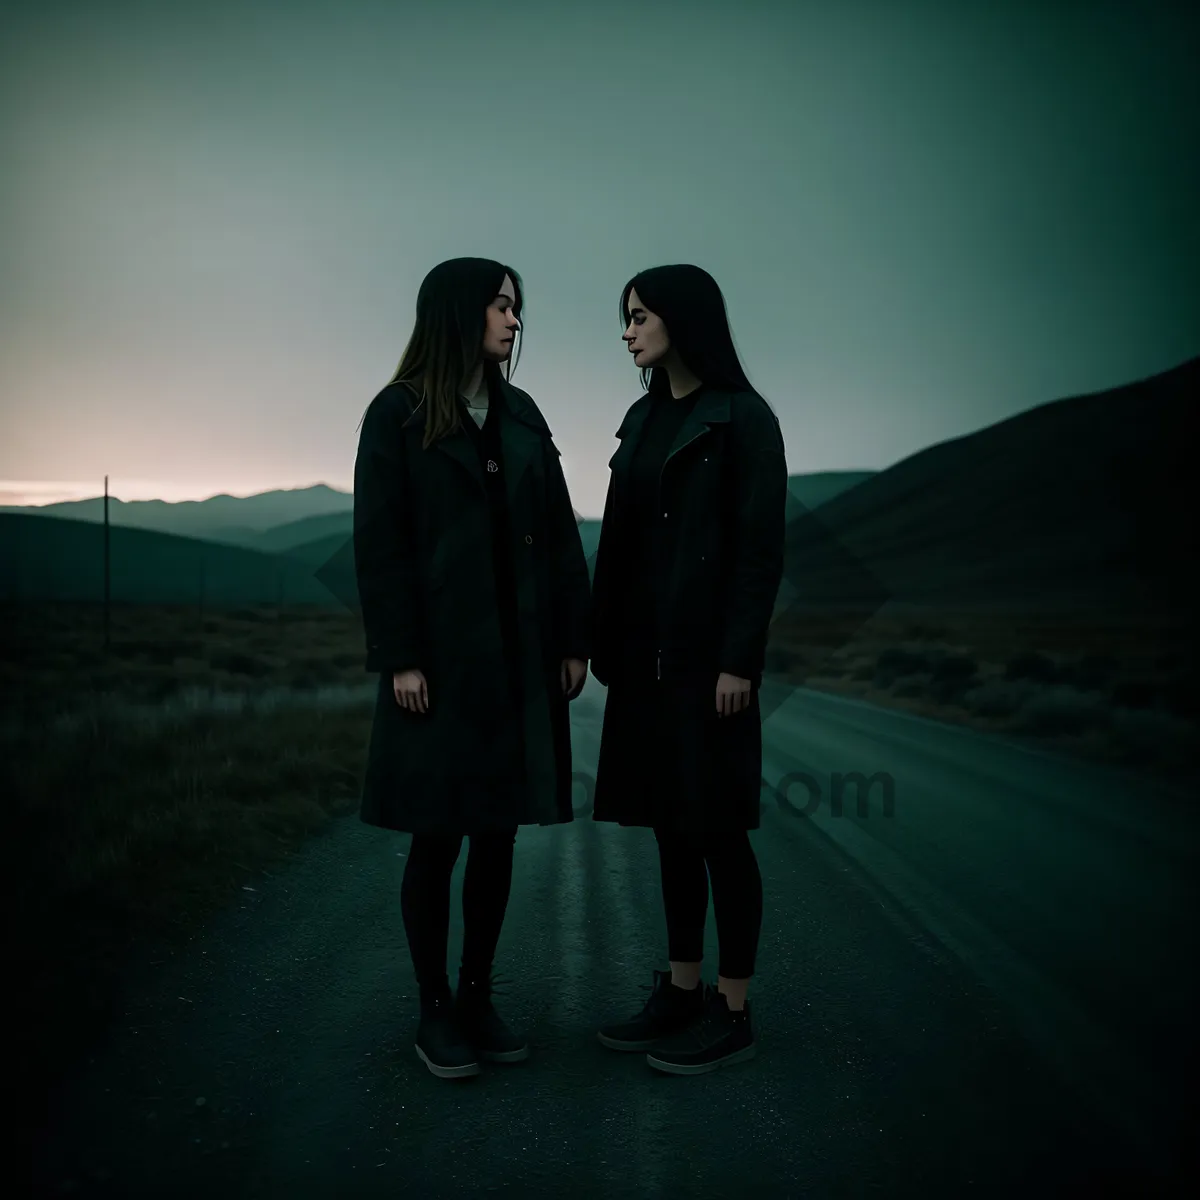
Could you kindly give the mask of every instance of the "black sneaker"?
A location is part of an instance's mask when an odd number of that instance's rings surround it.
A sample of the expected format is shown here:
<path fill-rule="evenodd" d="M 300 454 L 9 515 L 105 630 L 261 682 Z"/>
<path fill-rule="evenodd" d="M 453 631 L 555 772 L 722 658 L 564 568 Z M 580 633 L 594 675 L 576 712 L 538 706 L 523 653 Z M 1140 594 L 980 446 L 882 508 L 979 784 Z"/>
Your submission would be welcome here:
<path fill-rule="evenodd" d="M 500 994 L 495 986 L 499 980 L 490 973 L 479 973 L 473 976 L 461 971 L 455 1005 L 455 1013 L 464 1036 L 470 1045 L 484 1061 L 502 1063 L 511 1063 L 527 1060 L 531 1051 L 526 1041 L 511 1030 L 496 1011 L 491 1001 L 491 995 Z"/>
<path fill-rule="evenodd" d="M 421 998 L 421 1017 L 415 1044 L 416 1052 L 433 1074 L 441 1078 L 459 1078 L 477 1075 L 482 1071 L 477 1057 L 466 1038 L 455 1015 L 451 996 L 447 993 Z"/>
<path fill-rule="evenodd" d="M 599 1041 L 610 1048 L 623 1051 L 646 1051 L 662 1038 L 677 1032 L 702 1016 L 704 1011 L 704 992 L 702 983 L 690 990 L 679 988 L 670 982 L 670 971 L 655 971 L 653 985 L 640 985 L 644 989 L 650 986 L 651 994 L 640 1013 L 630 1020 L 606 1024 L 596 1033 Z"/>

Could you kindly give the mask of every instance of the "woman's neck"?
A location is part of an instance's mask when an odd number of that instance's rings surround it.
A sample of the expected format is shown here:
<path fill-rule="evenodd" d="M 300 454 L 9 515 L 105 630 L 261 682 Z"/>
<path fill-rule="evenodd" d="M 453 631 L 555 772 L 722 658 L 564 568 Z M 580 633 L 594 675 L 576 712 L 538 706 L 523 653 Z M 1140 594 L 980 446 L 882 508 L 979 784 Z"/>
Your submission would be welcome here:
<path fill-rule="evenodd" d="M 478 405 L 486 400 L 488 392 L 488 385 L 482 362 L 477 364 L 468 374 L 461 385 L 460 392 L 468 401 Z"/>

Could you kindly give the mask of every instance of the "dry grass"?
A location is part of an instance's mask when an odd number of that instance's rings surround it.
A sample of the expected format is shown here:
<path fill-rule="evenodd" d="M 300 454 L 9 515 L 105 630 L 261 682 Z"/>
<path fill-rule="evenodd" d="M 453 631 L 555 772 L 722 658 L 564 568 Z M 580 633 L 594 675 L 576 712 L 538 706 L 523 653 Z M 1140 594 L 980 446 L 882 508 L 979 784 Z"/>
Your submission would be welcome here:
<path fill-rule="evenodd" d="M 860 624 L 844 618 L 805 618 L 785 631 L 775 629 L 768 663 L 803 685 L 980 729 L 1018 737 L 1089 760 L 1140 771 L 1174 783 L 1192 784 L 1200 772 L 1200 741 L 1197 737 L 1200 683 L 1192 635 L 1184 621 L 1145 613 L 884 613 Z"/>
<path fill-rule="evenodd" d="M 229 903 L 257 872 L 286 857 L 336 815 L 357 809 L 376 681 L 363 671 L 361 626 L 348 612 L 287 613 L 283 622 L 263 610 L 198 616 L 177 610 L 114 610 L 108 656 L 98 609 L 53 607 L 5 611 L 1 685 L 6 703 L 0 730 L 5 795 L 16 816 L 16 836 L 8 842 L 17 908 L 14 948 L 27 980 L 21 995 L 32 1021 L 46 1021 L 65 1004 L 72 1026 L 81 1022 L 81 1008 L 108 1006 L 125 955 L 147 936 L 181 939 L 216 907 Z"/>

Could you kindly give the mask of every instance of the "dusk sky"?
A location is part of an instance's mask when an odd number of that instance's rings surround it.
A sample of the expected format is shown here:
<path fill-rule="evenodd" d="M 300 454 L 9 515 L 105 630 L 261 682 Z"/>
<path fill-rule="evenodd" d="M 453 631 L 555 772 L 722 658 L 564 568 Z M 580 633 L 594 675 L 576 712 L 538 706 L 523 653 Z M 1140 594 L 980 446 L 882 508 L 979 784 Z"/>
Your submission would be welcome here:
<path fill-rule="evenodd" d="M 175 500 L 320 483 L 350 489 L 360 416 L 394 369 L 411 328 L 420 279 L 442 258 L 476 254 L 513 263 L 526 282 L 525 341 L 513 381 L 531 393 L 554 432 L 577 510 L 600 515 L 619 421 L 642 388 L 620 340 L 619 294 L 631 274 L 660 262 L 697 262 L 719 280 L 748 377 L 781 417 L 790 472 L 884 468 L 918 450 L 1063 395 L 1102 389 L 1164 370 L 1200 352 L 1200 94 L 1196 24 L 1184 3 L 643 3 L 223 3 L 26 3 L 7 4 L 0 50 L 3 170 L 0 208 L 0 503 L 32 503 L 100 493 L 106 472 L 115 496 Z"/>

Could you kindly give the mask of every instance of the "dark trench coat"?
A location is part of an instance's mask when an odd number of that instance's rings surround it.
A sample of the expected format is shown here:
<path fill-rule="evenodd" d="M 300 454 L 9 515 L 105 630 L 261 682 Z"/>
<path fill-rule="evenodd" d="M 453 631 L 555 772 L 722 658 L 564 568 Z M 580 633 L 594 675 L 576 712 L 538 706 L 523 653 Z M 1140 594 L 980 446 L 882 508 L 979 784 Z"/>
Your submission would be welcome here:
<path fill-rule="evenodd" d="M 374 398 L 364 418 L 355 466 L 354 544 L 358 589 L 367 644 L 366 669 L 380 673 L 361 802 L 361 818 L 366 823 L 407 832 L 468 833 L 525 824 L 553 824 L 573 820 L 569 713 L 559 676 L 563 657 L 590 657 L 590 591 L 585 555 L 551 430 L 529 395 L 501 378 L 500 440 L 509 518 L 523 712 L 514 710 L 493 570 L 492 529 L 482 467 L 468 430 L 459 430 L 422 449 L 426 408 L 406 385 L 391 384 Z M 393 697 L 392 671 L 419 668 L 426 676 L 429 706 L 425 714 L 407 712 Z"/>
<path fill-rule="evenodd" d="M 622 659 L 619 602 L 623 570 L 622 505 L 627 496 L 629 466 L 652 401 L 645 395 L 630 408 L 617 434 L 622 443 L 609 461 L 611 473 L 593 579 L 592 675 L 609 688 L 592 806 L 594 820 L 702 831 L 732 831 L 759 827 L 763 735 L 758 700 L 770 624 L 783 573 L 787 475 L 783 440 L 777 417 L 757 394 L 709 390 L 701 394 L 676 435 L 663 467 L 653 532 L 659 661 L 638 677 Z M 751 704 L 735 715 L 716 715 L 716 684 L 721 671 L 752 681 Z"/>

